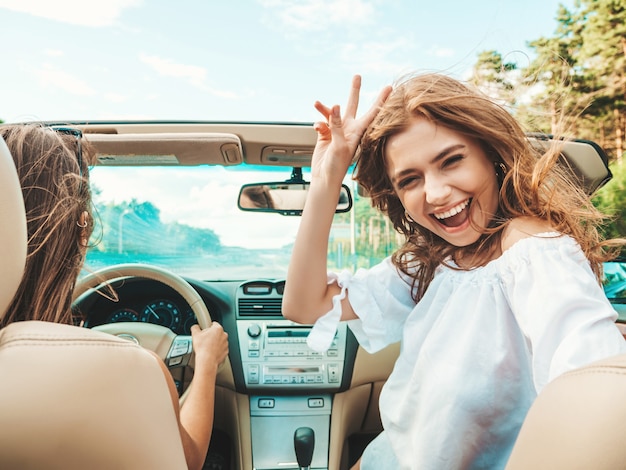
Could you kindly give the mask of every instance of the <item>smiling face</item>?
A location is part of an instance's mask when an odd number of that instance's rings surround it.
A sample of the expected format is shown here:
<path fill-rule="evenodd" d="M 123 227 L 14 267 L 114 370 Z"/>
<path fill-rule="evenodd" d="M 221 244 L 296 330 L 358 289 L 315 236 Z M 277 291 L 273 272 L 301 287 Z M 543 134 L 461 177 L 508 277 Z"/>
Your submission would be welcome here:
<path fill-rule="evenodd" d="M 467 246 L 477 241 L 481 235 L 480 229 L 487 227 L 498 209 L 498 184 L 493 163 L 488 158 L 478 142 L 457 132 L 435 124 L 424 118 L 414 118 L 406 130 L 389 138 L 385 148 L 388 175 L 396 193 L 408 214 L 417 223 L 457 247 Z"/>

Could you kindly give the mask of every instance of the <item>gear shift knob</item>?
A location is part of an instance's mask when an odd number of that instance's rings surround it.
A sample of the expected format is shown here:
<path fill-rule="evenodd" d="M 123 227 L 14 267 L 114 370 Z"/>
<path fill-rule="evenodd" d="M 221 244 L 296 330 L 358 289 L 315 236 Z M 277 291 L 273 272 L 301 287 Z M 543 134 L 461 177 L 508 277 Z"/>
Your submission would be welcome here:
<path fill-rule="evenodd" d="M 309 427 L 299 427 L 294 434 L 294 445 L 296 457 L 300 469 L 309 470 L 312 460 L 315 442 L 314 430 Z"/>

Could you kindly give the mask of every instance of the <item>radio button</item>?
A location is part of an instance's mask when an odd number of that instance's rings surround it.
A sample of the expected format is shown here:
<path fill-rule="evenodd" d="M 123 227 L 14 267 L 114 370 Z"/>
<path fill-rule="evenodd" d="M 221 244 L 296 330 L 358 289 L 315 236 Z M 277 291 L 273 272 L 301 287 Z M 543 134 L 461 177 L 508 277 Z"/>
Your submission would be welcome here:
<path fill-rule="evenodd" d="M 320 408 L 324 407 L 324 399 L 322 398 L 309 398 L 308 401 L 308 407 L 311 408 Z"/>
<path fill-rule="evenodd" d="M 258 337 L 261 333 L 261 327 L 256 323 L 250 324 L 247 330 L 247 334 L 251 337 L 254 338 Z"/>
<path fill-rule="evenodd" d="M 259 382 L 259 366 L 256 364 L 252 364 L 248 365 L 248 383 L 253 384 L 258 384 Z"/>
<path fill-rule="evenodd" d="M 258 407 L 261 408 L 274 408 L 275 404 L 275 400 L 272 398 L 260 398 L 258 401 Z"/>
<path fill-rule="evenodd" d="M 328 379 L 329 383 L 335 383 L 339 382 L 339 368 L 337 364 L 329 364 L 328 367 Z"/>

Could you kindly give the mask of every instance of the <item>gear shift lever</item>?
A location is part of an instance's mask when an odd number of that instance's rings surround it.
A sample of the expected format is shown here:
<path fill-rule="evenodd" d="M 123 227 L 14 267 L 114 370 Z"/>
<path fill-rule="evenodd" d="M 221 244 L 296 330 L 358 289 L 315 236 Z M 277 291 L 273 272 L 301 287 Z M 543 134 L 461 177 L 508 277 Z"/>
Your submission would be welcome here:
<path fill-rule="evenodd" d="M 306 427 L 299 427 L 294 434 L 294 445 L 296 457 L 300 470 L 310 470 L 313 454 L 315 442 L 315 437 L 313 429 Z"/>

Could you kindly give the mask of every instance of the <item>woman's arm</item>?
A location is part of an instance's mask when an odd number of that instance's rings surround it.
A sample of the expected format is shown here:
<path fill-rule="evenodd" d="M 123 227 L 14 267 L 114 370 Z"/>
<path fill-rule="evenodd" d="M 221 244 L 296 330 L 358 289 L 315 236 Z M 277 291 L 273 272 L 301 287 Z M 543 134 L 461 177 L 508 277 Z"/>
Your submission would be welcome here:
<path fill-rule="evenodd" d="M 353 159 L 359 142 L 364 131 L 374 118 L 390 92 L 392 87 L 384 87 L 373 105 L 363 117 L 356 119 L 361 82 L 360 76 L 354 76 L 345 113 L 342 119 L 338 105 L 329 108 L 319 102 L 314 103 L 316 108 L 327 120 L 314 124 L 318 137 L 311 165 L 311 183 L 288 271 L 282 305 L 283 315 L 287 318 L 300 323 L 313 323 L 332 308 L 332 297 L 341 291 L 337 284 L 327 284 L 327 251 L 329 234 L 343 179 Z M 357 318 L 346 298 L 342 302 L 342 319 Z"/>
<path fill-rule="evenodd" d="M 212 434 L 214 415 L 215 388 L 218 366 L 224 361 L 228 353 L 228 336 L 223 330 L 222 326 L 215 322 L 209 327 L 201 331 L 197 325 L 192 326 L 191 333 L 196 358 L 194 376 L 186 400 L 180 408 L 176 387 L 169 371 L 163 361 L 159 359 L 167 381 L 176 415 L 179 421 L 179 429 L 187 465 L 190 470 L 202 470 Z"/>
<path fill-rule="evenodd" d="M 615 324 L 617 314 L 606 297 L 580 247 L 572 237 L 545 234 L 528 237 L 519 241 L 505 253 L 509 260 L 507 266 L 502 269 L 503 286 L 512 311 L 530 345 L 533 375 L 537 391 L 541 390 L 547 383 L 562 373 L 610 356 L 626 352 L 626 343 Z M 528 224 L 524 223 L 522 233 L 528 233 Z"/>

